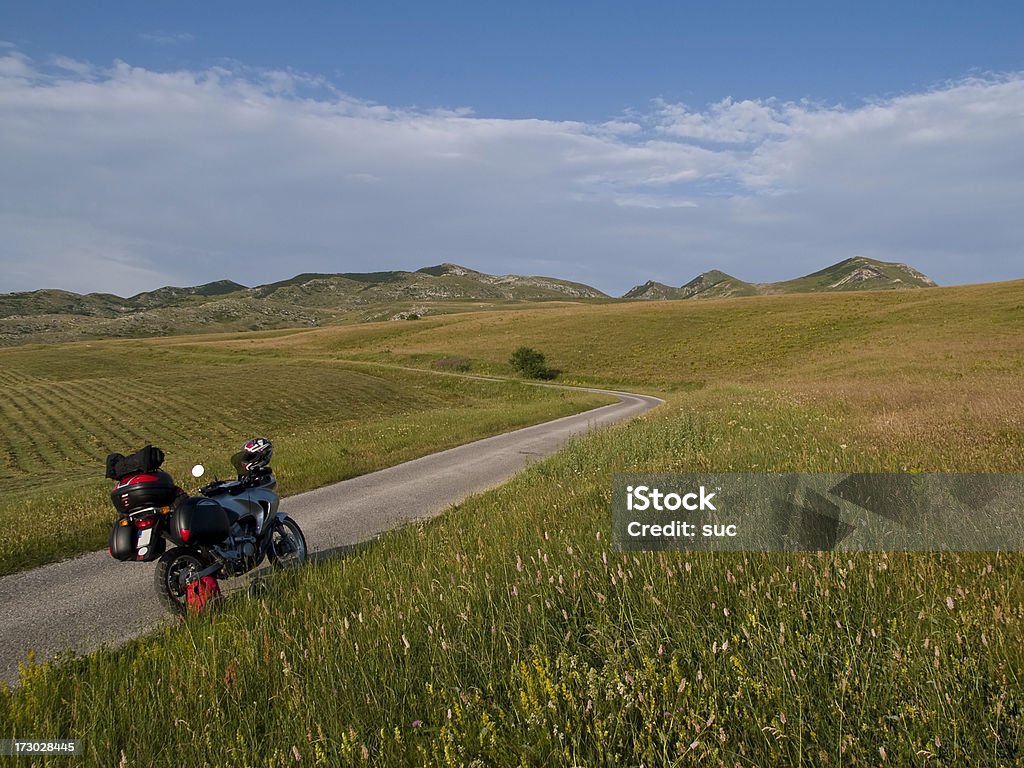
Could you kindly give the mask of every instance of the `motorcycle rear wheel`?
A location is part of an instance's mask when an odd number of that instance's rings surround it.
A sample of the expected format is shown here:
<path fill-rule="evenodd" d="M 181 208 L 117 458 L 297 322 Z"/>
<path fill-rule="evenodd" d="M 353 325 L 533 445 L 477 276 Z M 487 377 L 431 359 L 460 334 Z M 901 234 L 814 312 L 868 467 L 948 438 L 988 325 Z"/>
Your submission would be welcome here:
<path fill-rule="evenodd" d="M 168 550 L 159 558 L 155 572 L 155 587 L 163 605 L 173 613 L 184 614 L 187 609 L 186 584 L 192 574 L 201 570 L 208 565 L 193 547 L 175 547 Z"/>
<path fill-rule="evenodd" d="M 307 548 L 304 535 L 296 522 L 291 518 L 286 516 L 282 521 L 274 523 L 270 534 L 271 538 L 267 553 L 269 561 L 276 567 L 291 567 L 305 562 L 307 555 Z"/>

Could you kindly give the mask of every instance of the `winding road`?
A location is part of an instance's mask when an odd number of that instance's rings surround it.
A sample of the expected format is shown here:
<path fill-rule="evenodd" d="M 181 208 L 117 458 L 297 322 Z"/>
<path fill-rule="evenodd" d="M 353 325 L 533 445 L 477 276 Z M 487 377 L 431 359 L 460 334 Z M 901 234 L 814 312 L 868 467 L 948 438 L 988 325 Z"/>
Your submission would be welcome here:
<path fill-rule="evenodd" d="M 477 441 L 362 476 L 283 499 L 280 508 L 296 519 L 304 530 L 310 551 L 325 556 L 368 540 L 407 521 L 434 516 L 469 496 L 503 483 L 531 461 L 554 453 L 571 437 L 594 428 L 632 418 L 664 402 L 657 398 L 638 394 L 589 389 L 618 397 L 618 403 Z M 160 605 L 153 587 L 154 564 L 116 562 L 103 550 L 54 564 L 0 578 L 0 602 L 4 607 L 0 630 L 0 679 L 12 684 L 18 681 L 18 668 L 31 648 L 39 662 L 66 650 L 84 654 L 105 645 L 115 646 L 173 620 Z"/>

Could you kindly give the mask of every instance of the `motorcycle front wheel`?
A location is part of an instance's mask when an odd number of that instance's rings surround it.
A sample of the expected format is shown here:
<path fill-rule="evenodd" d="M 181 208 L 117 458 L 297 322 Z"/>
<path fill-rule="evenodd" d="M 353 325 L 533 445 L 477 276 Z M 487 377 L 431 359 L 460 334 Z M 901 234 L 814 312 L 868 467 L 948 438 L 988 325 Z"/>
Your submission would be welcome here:
<path fill-rule="evenodd" d="M 155 573 L 155 587 L 163 605 L 170 611 L 181 614 L 187 611 L 186 585 L 193 575 L 207 566 L 197 551 L 190 547 L 176 547 L 166 551 L 159 559 Z"/>
<path fill-rule="evenodd" d="M 303 563 L 307 556 L 307 549 L 304 535 L 296 522 L 291 518 L 286 516 L 282 521 L 274 523 L 270 532 L 271 539 L 267 554 L 270 561 L 275 567 L 288 567 Z"/>

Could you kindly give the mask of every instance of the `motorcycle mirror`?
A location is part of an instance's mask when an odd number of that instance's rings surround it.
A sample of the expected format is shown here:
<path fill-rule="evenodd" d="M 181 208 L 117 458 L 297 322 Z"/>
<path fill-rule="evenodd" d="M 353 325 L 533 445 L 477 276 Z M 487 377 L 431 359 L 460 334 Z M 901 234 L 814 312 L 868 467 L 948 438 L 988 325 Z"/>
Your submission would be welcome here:
<path fill-rule="evenodd" d="M 192 467 L 191 473 L 193 477 L 198 478 L 202 476 L 205 472 L 205 468 L 200 463 Z"/>

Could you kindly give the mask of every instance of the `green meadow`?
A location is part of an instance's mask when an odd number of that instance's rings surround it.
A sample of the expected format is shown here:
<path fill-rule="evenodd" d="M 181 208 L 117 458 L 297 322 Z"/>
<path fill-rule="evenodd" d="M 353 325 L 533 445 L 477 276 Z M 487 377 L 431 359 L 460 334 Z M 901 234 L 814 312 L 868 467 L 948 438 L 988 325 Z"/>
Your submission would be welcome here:
<path fill-rule="evenodd" d="M 108 496 L 112 483 L 104 478 L 106 454 L 113 452 L 129 453 L 149 443 L 161 447 L 167 455 L 165 467 L 186 489 L 195 484 L 188 469 L 198 461 L 223 478 L 232 476 L 229 457 L 248 436 L 265 435 L 275 442 L 275 465 L 282 493 L 291 494 L 364 473 L 476 439 L 586 409 L 612 400 L 604 396 L 526 386 L 515 382 L 489 382 L 321 360 L 280 353 L 272 355 L 166 340 L 138 340 L 21 347 L 0 350 L 0 480 L 5 488 L 0 507 L 0 575 L 105 546 L 115 513 Z"/>
<path fill-rule="evenodd" d="M 82 738 L 87 765 L 408 765 L 501 766 L 1024 765 L 1024 557 L 1015 553 L 621 553 L 610 544 L 611 475 L 616 472 L 771 471 L 1024 471 L 1024 282 L 879 294 L 775 296 L 700 302 L 628 303 L 487 313 L 267 336 L 164 342 L 179 354 L 244 353 L 258 360 L 428 367 L 442 355 L 466 356 L 475 372 L 508 374 L 507 350 L 524 343 L 542 350 L 564 379 L 662 394 L 666 405 L 633 422 L 599 431 L 430 522 L 392 531 L 352 555 L 275 575 L 260 598 L 231 597 L 221 608 L 115 650 L 24 669 L 21 685 L 0 695 L 0 733 Z"/>

